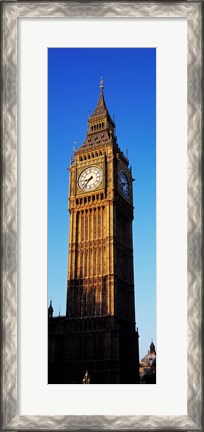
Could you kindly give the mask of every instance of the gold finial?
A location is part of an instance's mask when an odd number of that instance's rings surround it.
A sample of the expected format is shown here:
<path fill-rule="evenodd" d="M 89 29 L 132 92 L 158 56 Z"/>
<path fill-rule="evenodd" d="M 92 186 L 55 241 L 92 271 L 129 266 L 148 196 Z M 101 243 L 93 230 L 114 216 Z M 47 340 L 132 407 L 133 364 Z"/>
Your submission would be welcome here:
<path fill-rule="evenodd" d="M 100 84 L 100 89 L 102 90 L 104 88 L 103 83 L 103 79 L 101 75 Z"/>
<path fill-rule="evenodd" d="M 82 381 L 83 384 L 90 384 L 90 377 L 88 371 L 86 371 L 85 375 Z"/>

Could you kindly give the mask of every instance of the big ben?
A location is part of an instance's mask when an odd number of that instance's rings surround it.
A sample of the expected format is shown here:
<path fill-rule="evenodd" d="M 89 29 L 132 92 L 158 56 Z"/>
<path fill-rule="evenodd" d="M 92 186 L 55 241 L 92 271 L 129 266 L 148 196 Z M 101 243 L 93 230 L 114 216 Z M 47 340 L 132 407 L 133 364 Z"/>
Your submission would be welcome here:
<path fill-rule="evenodd" d="M 139 365 L 138 332 L 135 328 L 135 312 L 132 227 L 133 215 L 133 206 L 132 175 L 128 160 L 120 149 L 115 132 L 115 124 L 108 111 L 104 97 L 103 81 L 101 79 L 99 99 L 93 114 L 88 118 L 88 129 L 85 140 L 75 153 L 70 165 L 69 196 L 70 227 L 69 231 L 66 317 L 55 323 L 53 318 L 49 320 L 50 346 L 54 349 L 60 351 L 58 358 L 58 367 L 55 354 L 49 366 L 50 382 L 81 383 L 87 370 L 92 384 L 134 384 L 139 382 Z"/>

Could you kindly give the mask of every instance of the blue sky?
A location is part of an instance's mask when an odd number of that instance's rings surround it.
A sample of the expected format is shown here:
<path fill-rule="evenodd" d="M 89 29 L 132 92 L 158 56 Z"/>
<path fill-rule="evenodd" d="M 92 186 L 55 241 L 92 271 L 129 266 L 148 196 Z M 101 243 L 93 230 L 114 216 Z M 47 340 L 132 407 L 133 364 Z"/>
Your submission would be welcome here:
<path fill-rule="evenodd" d="M 115 116 L 116 130 L 119 145 L 125 154 L 128 149 L 128 156 L 135 180 L 133 184 L 134 190 L 134 214 L 133 229 L 136 320 L 140 335 L 139 344 L 141 358 L 146 354 L 152 338 L 156 345 L 156 50 L 152 48 L 72 48 L 49 48 L 48 53 L 48 303 L 52 299 L 54 310 L 54 315 L 58 315 L 60 307 L 61 316 L 65 314 L 66 306 L 66 289 L 68 250 L 69 216 L 68 209 L 68 168 L 73 151 L 74 141 L 77 140 L 77 149 L 83 142 L 86 135 L 88 115 L 94 111 L 99 97 L 99 78 L 103 75 L 105 101 L 111 116 Z"/>

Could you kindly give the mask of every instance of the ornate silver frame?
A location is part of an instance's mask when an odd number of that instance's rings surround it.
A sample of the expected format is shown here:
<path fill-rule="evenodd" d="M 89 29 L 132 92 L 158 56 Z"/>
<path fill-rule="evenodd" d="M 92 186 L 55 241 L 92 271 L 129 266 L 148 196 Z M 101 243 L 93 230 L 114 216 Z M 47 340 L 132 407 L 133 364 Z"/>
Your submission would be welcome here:
<path fill-rule="evenodd" d="M 1 406 L 2 430 L 11 430 L 64 429 L 71 430 L 84 429 L 88 430 L 121 429 L 131 430 L 154 429 L 201 430 L 203 426 L 203 418 L 202 405 L 203 400 L 202 379 L 202 334 L 203 326 L 201 306 L 203 300 L 202 285 L 202 234 L 201 203 L 202 181 L 201 175 L 202 153 L 201 147 L 202 133 L 202 90 L 201 86 L 202 72 L 202 1 L 164 2 L 153 3 L 145 2 L 117 2 L 31 2 L 1 1 L 2 45 L 2 74 L 3 82 L 2 107 L 2 151 L 1 155 L 2 181 L 2 223 L 1 228 L 3 252 L 2 256 L 1 299 L 2 314 L 1 327 Z M 91 16 L 96 17 L 104 16 L 125 17 L 187 17 L 188 27 L 188 184 L 188 336 L 188 383 L 187 416 L 27 416 L 18 416 L 17 407 L 17 194 L 16 190 L 17 180 L 17 39 L 17 21 L 20 16 L 29 17 L 64 17 L 68 16 L 79 17 Z"/>

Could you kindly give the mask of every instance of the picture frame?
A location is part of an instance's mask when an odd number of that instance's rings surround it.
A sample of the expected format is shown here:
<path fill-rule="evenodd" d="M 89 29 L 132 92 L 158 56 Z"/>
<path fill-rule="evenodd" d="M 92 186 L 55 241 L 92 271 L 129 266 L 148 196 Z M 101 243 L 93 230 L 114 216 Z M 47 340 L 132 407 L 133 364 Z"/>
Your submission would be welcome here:
<path fill-rule="evenodd" d="M 202 430 L 203 422 L 202 401 L 203 403 L 202 363 L 203 349 L 202 345 L 203 325 L 201 307 L 203 301 L 202 268 L 202 239 L 203 231 L 201 215 L 201 205 L 202 179 L 201 175 L 202 157 L 202 93 L 201 81 L 202 77 L 202 35 L 203 5 L 202 1 L 150 3 L 124 2 L 125 3 L 107 2 L 35 2 L 1 1 L 2 40 L 2 77 L 3 81 L 2 106 L 2 142 L 1 167 L 3 172 L 1 193 L 2 211 L 2 220 L 1 231 L 3 252 L 2 257 L 1 296 L 1 310 L 2 314 L 1 327 L 1 406 L 2 430 L 33 430 L 42 429 L 57 430 L 61 429 L 72 430 L 80 429 L 93 430 L 115 429 L 138 430 L 149 429 Z M 17 151 L 17 21 L 22 17 L 101 17 L 105 16 L 124 17 L 166 17 L 170 18 L 181 17 L 187 17 L 188 35 L 188 136 L 188 230 L 187 234 L 188 242 L 188 380 L 187 416 L 94 416 L 39 416 L 18 416 L 17 354 L 17 283 L 18 279 L 17 268 Z"/>

